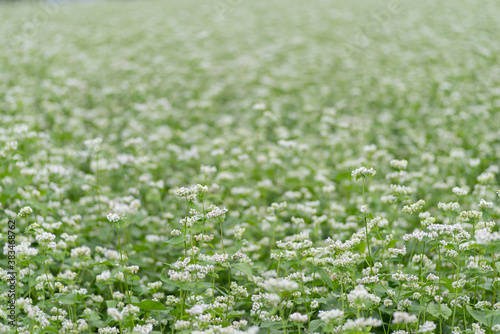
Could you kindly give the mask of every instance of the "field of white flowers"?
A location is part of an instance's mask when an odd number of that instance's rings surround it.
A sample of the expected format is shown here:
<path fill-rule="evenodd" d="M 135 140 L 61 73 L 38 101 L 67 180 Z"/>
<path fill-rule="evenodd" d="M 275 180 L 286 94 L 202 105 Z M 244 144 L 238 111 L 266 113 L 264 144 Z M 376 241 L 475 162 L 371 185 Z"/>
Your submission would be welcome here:
<path fill-rule="evenodd" d="M 500 78 L 500 4 L 489 0 L 291 1 L 193 0 L 175 1 L 158 0 L 63 3 L 0 4 L 0 243 L 0 333 L 229 333 L 265 333 L 489 334 L 500 333 Z"/>

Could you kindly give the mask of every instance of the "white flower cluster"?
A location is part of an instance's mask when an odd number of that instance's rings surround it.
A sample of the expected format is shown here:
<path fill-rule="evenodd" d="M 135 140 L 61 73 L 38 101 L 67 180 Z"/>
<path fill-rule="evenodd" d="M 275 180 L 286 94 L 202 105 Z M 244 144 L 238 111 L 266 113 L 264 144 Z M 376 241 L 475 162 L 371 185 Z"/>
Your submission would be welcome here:
<path fill-rule="evenodd" d="M 26 206 L 22 208 L 18 214 L 18 217 L 23 218 L 21 217 L 26 217 L 33 213 L 33 211 L 30 206 Z"/>
<path fill-rule="evenodd" d="M 116 223 L 120 221 L 122 218 L 119 214 L 115 213 L 110 213 L 106 216 L 108 220 L 108 221 L 112 223 Z"/>
<path fill-rule="evenodd" d="M 335 322 L 344 317 L 344 313 L 342 310 L 336 309 L 331 309 L 333 310 L 325 311 L 319 311 L 319 318 L 327 324 Z"/>
<path fill-rule="evenodd" d="M 438 203 L 438 208 L 446 212 L 453 211 L 459 211 L 460 209 L 460 205 L 458 202 L 440 203 L 442 202 Z"/>
<path fill-rule="evenodd" d="M 397 196 L 406 196 L 414 192 L 414 189 L 406 186 L 391 184 L 390 187 L 393 194 Z"/>
<path fill-rule="evenodd" d="M 470 210 L 468 211 L 463 211 L 460 213 L 460 217 L 464 219 L 473 220 L 478 220 L 482 218 L 483 213 L 479 211 L 474 210 Z"/>
<path fill-rule="evenodd" d="M 489 202 L 484 200 L 485 199 L 481 199 L 479 204 L 478 205 L 479 208 L 485 210 L 485 209 L 489 209 L 493 208 L 493 202 Z"/>
<path fill-rule="evenodd" d="M 225 208 L 224 207 L 220 208 L 214 205 L 209 208 L 210 212 L 209 211 L 206 215 L 206 218 L 211 219 L 209 218 L 214 218 L 221 217 L 229 211 Z"/>
<path fill-rule="evenodd" d="M 466 196 L 468 194 L 468 190 L 464 188 L 456 187 L 455 186 L 452 190 L 453 193 L 457 196 Z"/>
<path fill-rule="evenodd" d="M 390 166 L 396 169 L 401 170 L 405 170 L 407 167 L 408 161 L 406 160 L 391 160 L 390 162 Z"/>
<path fill-rule="evenodd" d="M 276 279 L 274 278 L 270 278 L 265 280 L 262 284 L 262 286 L 266 291 L 271 292 L 275 292 L 294 291 L 298 289 L 299 287 L 298 283 L 294 281 L 284 279 L 280 278 Z"/>
<path fill-rule="evenodd" d="M 393 323 L 396 324 L 406 324 L 413 323 L 418 321 L 418 318 L 414 315 L 410 314 L 406 312 L 400 312 L 398 311 L 393 313 Z"/>
<path fill-rule="evenodd" d="M 474 236 L 477 243 L 483 245 L 492 244 L 500 242 L 500 233 L 498 232 L 490 232 L 488 228 L 485 228 L 477 230 Z"/>
<path fill-rule="evenodd" d="M 365 167 L 361 167 L 352 171 L 351 175 L 357 179 L 360 177 L 372 176 L 376 175 L 376 171 L 372 168 L 369 169 Z"/>
<path fill-rule="evenodd" d="M 425 201 L 423 200 L 419 200 L 419 201 L 410 205 L 407 205 L 402 208 L 402 211 L 408 214 L 414 214 L 419 212 L 422 211 L 424 204 L 425 206 Z"/>
<path fill-rule="evenodd" d="M 297 312 L 290 314 L 289 319 L 292 322 L 304 323 L 308 321 L 308 317 L 307 314 L 302 314 L 298 312 Z"/>
<path fill-rule="evenodd" d="M 196 199 L 209 191 L 207 186 L 203 186 L 199 184 L 196 185 L 188 188 L 183 187 L 179 188 L 176 192 L 176 195 L 180 198 L 185 198 L 187 201 L 192 202 L 196 200 Z"/>

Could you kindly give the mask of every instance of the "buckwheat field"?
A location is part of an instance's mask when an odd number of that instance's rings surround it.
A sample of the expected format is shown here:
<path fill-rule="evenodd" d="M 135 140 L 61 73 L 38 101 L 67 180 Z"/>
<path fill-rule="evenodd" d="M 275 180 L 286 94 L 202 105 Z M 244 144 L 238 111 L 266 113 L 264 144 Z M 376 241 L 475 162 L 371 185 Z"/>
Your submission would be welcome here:
<path fill-rule="evenodd" d="M 144 333 L 256 333 L 500 334 L 500 83 L 499 2 L 482 0 L 300 1 L 185 0 L 63 2 L 0 3 L 0 204 L 1 208 L 0 333 Z"/>

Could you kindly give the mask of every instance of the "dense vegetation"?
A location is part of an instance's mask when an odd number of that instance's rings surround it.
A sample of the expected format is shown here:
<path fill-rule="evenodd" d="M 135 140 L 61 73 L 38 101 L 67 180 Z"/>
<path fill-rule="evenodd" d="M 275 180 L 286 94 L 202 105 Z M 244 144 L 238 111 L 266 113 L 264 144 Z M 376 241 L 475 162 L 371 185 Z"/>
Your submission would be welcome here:
<path fill-rule="evenodd" d="M 171 1 L 149 0 L 70 3 L 0 4 L 0 196 L 3 251 L 0 260 L 0 333 L 398 333 L 500 333 L 499 258 L 500 121 L 499 4 L 493 1 L 284 1 Z M 15 257 L 17 324 L 9 326 L 10 261 Z M 15 239 L 10 237 L 8 220 L 16 220 Z"/>

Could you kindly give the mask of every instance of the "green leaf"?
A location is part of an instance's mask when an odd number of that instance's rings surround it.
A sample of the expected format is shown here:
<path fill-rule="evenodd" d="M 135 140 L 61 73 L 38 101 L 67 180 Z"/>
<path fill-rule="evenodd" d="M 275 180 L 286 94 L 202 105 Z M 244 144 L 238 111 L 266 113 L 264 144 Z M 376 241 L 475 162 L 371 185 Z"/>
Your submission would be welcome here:
<path fill-rule="evenodd" d="M 284 325 L 280 322 L 270 321 L 265 321 L 260 324 L 261 329 L 262 328 L 282 328 L 283 326 Z"/>
<path fill-rule="evenodd" d="M 180 288 L 184 290 L 191 291 L 196 293 L 200 293 L 204 291 L 208 288 L 212 287 L 212 283 L 210 282 L 180 282 L 171 280 L 167 277 L 165 275 L 165 270 L 163 270 L 160 279 L 164 282 L 170 285 Z"/>
<path fill-rule="evenodd" d="M 177 236 L 167 241 L 162 244 L 161 248 L 163 248 L 167 245 L 177 245 L 181 244 L 186 241 L 190 239 L 189 238 L 181 235 L 182 236 Z"/>
<path fill-rule="evenodd" d="M 57 294 L 56 297 L 57 300 L 62 303 L 67 305 L 71 305 L 76 304 L 77 300 L 77 295 L 75 294 Z"/>
<path fill-rule="evenodd" d="M 244 263 L 237 263 L 233 265 L 232 266 L 232 267 L 242 272 L 248 276 L 251 277 L 253 276 L 252 270 L 248 264 Z"/>
<path fill-rule="evenodd" d="M 496 311 L 492 312 L 492 311 L 487 312 L 475 310 L 470 306 L 466 306 L 466 307 L 468 311 L 474 319 L 480 322 L 484 325 L 488 327 L 490 327 L 496 324 L 500 324 L 500 311 Z"/>
<path fill-rule="evenodd" d="M 113 224 L 116 228 L 123 228 L 131 224 L 132 222 L 132 220 L 130 219 L 122 219 L 117 222 Z"/>
<path fill-rule="evenodd" d="M 90 321 L 97 321 L 101 320 L 101 318 L 99 314 L 97 312 L 93 311 L 90 314 Z"/>
<path fill-rule="evenodd" d="M 22 266 L 28 266 L 30 264 L 36 265 L 36 263 L 32 261 L 28 260 L 23 260 L 17 263 L 19 264 L 17 265 Z"/>
<path fill-rule="evenodd" d="M 313 269 L 314 271 L 319 273 L 323 282 L 332 290 L 334 290 L 335 289 L 332 282 L 330 277 L 327 271 L 323 268 L 321 268 L 317 267 Z"/>
<path fill-rule="evenodd" d="M 146 246 L 142 245 L 134 245 L 133 250 L 137 252 L 140 252 L 149 250 L 150 249 Z"/>
<path fill-rule="evenodd" d="M 430 303 L 427 307 L 426 311 L 430 314 L 437 318 L 439 318 L 439 316 L 441 316 L 445 319 L 449 319 L 449 318 L 452 314 L 452 310 L 445 304 L 441 304 L 441 309 L 439 308 L 440 306 L 439 305 L 434 303 Z"/>
<path fill-rule="evenodd" d="M 29 259 L 37 263 L 38 264 L 43 264 L 48 258 L 48 256 L 37 255 L 37 256 L 32 257 Z"/>
<path fill-rule="evenodd" d="M 132 303 L 132 304 L 141 308 L 141 309 L 149 311 L 150 310 L 167 310 L 167 309 L 161 302 L 152 300 L 144 300 L 139 303 Z"/>
<path fill-rule="evenodd" d="M 313 332 L 319 328 L 320 326 L 324 325 L 323 321 L 316 319 L 317 320 L 312 320 L 309 325 L 309 332 Z"/>
<path fill-rule="evenodd" d="M 107 308 L 116 308 L 118 301 L 114 300 L 107 300 L 106 303 Z"/>
<path fill-rule="evenodd" d="M 116 267 L 119 265 L 114 264 L 109 261 L 102 261 L 104 262 L 95 263 L 89 266 L 89 268 L 100 265 L 106 265 Z"/>

